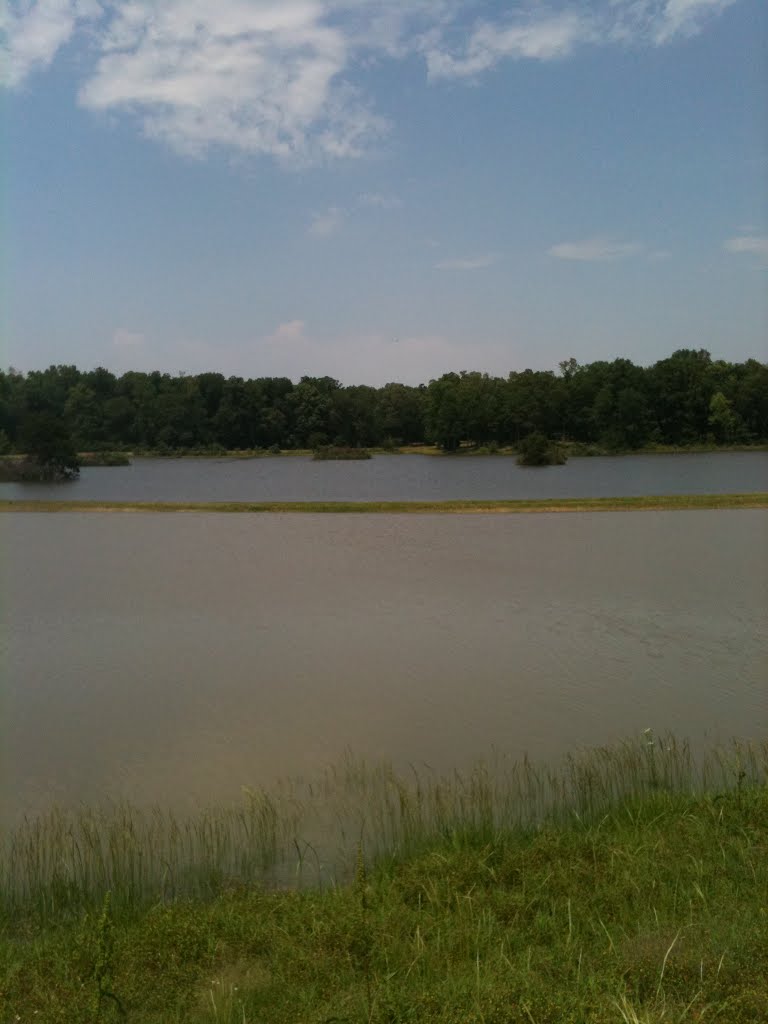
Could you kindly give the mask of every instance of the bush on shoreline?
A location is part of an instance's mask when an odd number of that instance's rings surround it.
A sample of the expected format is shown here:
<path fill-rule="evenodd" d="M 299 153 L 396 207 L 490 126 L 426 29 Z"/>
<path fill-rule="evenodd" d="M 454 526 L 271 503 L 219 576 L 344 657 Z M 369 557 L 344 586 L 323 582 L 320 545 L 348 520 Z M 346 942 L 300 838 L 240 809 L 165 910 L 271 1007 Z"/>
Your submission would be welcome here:
<path fill-rule="evenodd" d="M 364 448 L 358 448 L 330 445 L 317 447 L 313 452 L 312 458 L 316 461 L 329 461 L 366 460 L 372 457 L 369 451 Z"/>
<path fill-rule="evenodd" d="M 79 463 L 69 461 L 64 463 L 56 462 L 42 462 L 22 456 L 0 458 L 0 483 L 35 483 L 68 482 L 75 480 L 79 474 Z"/>
<path fill-rule="evenodd" d="M 543 434 L 534 433 L 520 441 L 517 447 L 518 453 L 517 461 L 519 465 L 527 467 L 537 467 L 563 465 L 567 461 L 567 457 L 561 446 L 550 440 Z"/>

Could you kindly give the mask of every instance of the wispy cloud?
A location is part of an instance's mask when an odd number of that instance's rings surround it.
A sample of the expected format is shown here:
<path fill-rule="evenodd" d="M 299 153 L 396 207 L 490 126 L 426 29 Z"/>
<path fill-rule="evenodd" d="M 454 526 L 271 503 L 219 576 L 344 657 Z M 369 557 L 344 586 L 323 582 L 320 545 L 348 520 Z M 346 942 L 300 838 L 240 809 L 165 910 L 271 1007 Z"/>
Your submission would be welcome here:
<path fill-rule="evenodd" d="M 768 236 L 742 236 L 727 240 L 725 244 L 726 249 L 731 252 L 743 253 L 744 252 L 762 255 L 768 255 Z"/>
<path fill-rule="evenodd" d="M 442 260 L 435 264 L 435 269 L 451 271 L 470 271 L 485 268 L 490 266 L 497 262 L 499 258 L 497 254 L 487 254 L 474 257 L 450 259 Z"/>
<path fill-rule="evenodd" d="M 768 260 L 768 236 L 764 236 L 753 234 L 742 235 L 731 238 L 725 241 L 724 246 L 725 250 L 731 253 L 745 253 L 755 255 L 765 260 Z"/>
<path fill-rule="evenodd" d="M 532 5 L 521 5 L 502 18 L 479 19 L 469 33 L 464 33 L 458 46 L 451 46 L 448 31 L 433 33 L 423 50 L 431 79 L 473 77 L 492 68 L 504 60 L 524 59 L 542 61 L 565 58 L 584 46 L 622 45 L 627 46 L 662 46 L 682 37 L 691 37 L 701 31 L 709 20 L 719 15 L 738 0 L 605 0 L 587 5 L 563 3 L 548 6 L 543 13 Z"/>
<path fill-rule="evenodd" d="M 257 0 L 131 0 L 0 0 L 0 65 L 4 84 L 17 88 L 32 73 L 46 68 L 79 29 L 88 29 L 88 46 L 82 65 L 87 69 L 79 91 L 79 103 L 91 110 L 123 114 L 136 120 L 145 134 L 183 153 L 201 155 L 213 147 L 269 156 L 288 164 L 361 156 L 386 135 L 389 126 L 360 88 L 364 69 L 383 57 L 395 60 L 422 58 L 430 80 L 475 78 L 505 60 L 560 60 L 587 46 L 659 46 L 696 33 L 737 0 L 598 0 L 582 5 L 556 0 L 545 7 L 521 1 L 501 15 L 493 0 Z"/>
<path fill-rule="evenodd" d="M 305 320 L 296 319 L 280 324 L 271 335 L 267 336 L 266 341 L 270 343 L 277 344 L 295 343 L 306 340 L 305 329 Z"/>
<path fill-rule="evenodd" d="M 403 206 L 403 201 L 399 197 L 384 193 L 364 193 L 359 196 L 358 201 L 358 206 L 363 207 L 376 208 L 386 210 L 391 210 L 399 208 Z"/>
<path fill-rule="evenodd" d="M 113 334 L 113 345 L 119 348 L 129 348 L 143 345 L 145 341 L 145 336 L 143 333 L 129 330 L 125 328 L 117 328 Z"/>
<path fill-rule="evenodd" d="M 559 259 L 584 262 L 612 262 L 643 252 L 643 246 L 636 242 L 622 242 L 603 237 L 596 237 L 578 241 L 560 243 L 553 246 L 548 250 L 549 254 Z"/>
<path fill-rule="evenodd" d="M 455 54 L 439 45 L 426 51 L 429 74 L 432 79 L 475 76 L 491 68 L 504 58 L 525 58 L 543 60 L 566 56 L 580 42 L 584 42 L 591 38 L 593 33 L 589 20 L 580 14 L 566 11 L 561 14 L 532 20 L 525 19 L 506 26 L 491 22 L 482 22 L 472 32 L 464 49 Z"/>
<path fill-rule="evenodd" d="M 693 36 L 701 30 L 707 19 L 720 14 L 727 8 L 734 4 L 737 0 L 668 0 L 662 7 L 661 12 L 652 20 L 654 41 L 658 44 L 666 44 L 677 36 Z M 651 4 L 646 1 L 645 6 L 650 8 Z"/>
<path fill-rule="evenodd" d="M 101 5 L 95 0 L 38 0 L 32 3 L 15 3 L 10 0 L 5 0 L 0 5 L 0 82 L 12 88 L 17 87 L 33 72 L 45 69 L 50 65 L 60 48 L 68 42 L 79 24 L 99 17 L 102 12 Z"/>
<path fill-rule="evenodd" d="M 343 211 L 337 207 L 331 207 L 323 212 L 314 214 L 308 230 L 308 234 L 318 237 L 327 237 L 337 232 L 340 228 L 343 222 L 345 215 Z"/>

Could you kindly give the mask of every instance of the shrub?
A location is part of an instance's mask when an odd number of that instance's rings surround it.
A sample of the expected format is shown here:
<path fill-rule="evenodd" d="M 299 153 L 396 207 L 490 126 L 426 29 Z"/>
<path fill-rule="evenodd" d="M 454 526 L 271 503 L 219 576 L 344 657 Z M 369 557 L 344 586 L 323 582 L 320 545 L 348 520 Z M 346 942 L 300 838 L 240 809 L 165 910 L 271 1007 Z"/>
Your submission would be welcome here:
<path fill-rule="evenodd" d="M 322 446 L 315 449 L 313 453 L 313 459 L 318 461 L 339 460 L 364 460 L 372 458 L 368 449 L 337 446 Z"/>
<path fill-rule="evenodd" d="M 531 467 L 561 465 L 566 462 L 566 457 L 559 445 L 551 441 L 544 435 L 540 433 L 531 433 L 518 444 L 518 464 Z"/>

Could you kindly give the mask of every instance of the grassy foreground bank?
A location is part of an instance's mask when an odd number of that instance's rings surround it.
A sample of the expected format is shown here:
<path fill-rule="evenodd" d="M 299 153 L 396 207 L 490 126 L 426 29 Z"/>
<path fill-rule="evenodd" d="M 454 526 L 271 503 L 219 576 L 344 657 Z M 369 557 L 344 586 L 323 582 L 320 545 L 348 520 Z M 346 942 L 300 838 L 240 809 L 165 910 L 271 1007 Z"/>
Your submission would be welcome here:
<path fill-rule="evenodd" d="M 314 501 L 298 502 L 269 501 L 265 502 L 134 502 L 67 500 L 0 500 L 0 512 L 207 512 L 230 513 L 375 513 L 399 514 L 406 513 L 451 513 L 455 514 L 494 513 L 657 511 L 670 510 L 768 508 L 768 492 L 755 492 L 742 494 L 673 495 L 596 498 L 565 498 L 509 500 L 397 501 L 369 502 Z"/>
<path fill-rule="evenodd" d="M 693 769 L 687 747 L 648 740 L 567 760 L 560 772 L 543 772 L 524 762 L 499 775 L 480 769 L 466 777 L 406 780 L 351 764 L 308 793 L 313 802 L 358 794 L 369 820 L 353 831 L 363 853 L 381 830 L 390 830 L 377 859 L 358 857 L 348 882 L 277 888 L 214 872 L 194 894 L 125 886 L 140 876 L 146 835 L 125 815 L 111 834 L 75 818 L 27 825 L 17 836 L 15 877 L 5 853 L 0 941 L 0 1017 L 1 1021 L 89 1022 L 276 1024 L 348 1022 L 482 1024 L 651 1024 L 719 1020 L 733 1024 L 768 1021 L 768 748 L 738 745 L 718 756 L 705 773 Z M 240 839 L 285 841 L 297 819 L 280 839 L 283 810 L 295 804 L 292 794 L 284 806 L 257 801 L 258 813 Z M 236 819 L 219 817 L 197 831 L 200 848 L 221 857 L 232 839 Z M 297 866 L 321 855 L 294 835 Z M 100 875 L 111 858 L 133 849 L 132 859 L 122 858 L 121 876 Z M 165 865 L 166 887 L 175 865 Z"/>

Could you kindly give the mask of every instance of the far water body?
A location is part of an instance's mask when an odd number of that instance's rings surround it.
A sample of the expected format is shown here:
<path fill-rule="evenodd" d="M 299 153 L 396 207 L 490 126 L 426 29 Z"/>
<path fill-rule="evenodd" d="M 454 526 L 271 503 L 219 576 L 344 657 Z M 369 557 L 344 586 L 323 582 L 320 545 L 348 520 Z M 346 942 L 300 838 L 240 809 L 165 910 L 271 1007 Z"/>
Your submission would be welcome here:
<path fill-rule="evenodd" d="M 136 459 L 130 467 L 84 468 L 78 481 L 65 484 L 0 484 L 0 499 L 203 502 L 210 501 L 430 501 L 472 499 L 525 499 L 609 497 L 676 494 L 736 493 L 768 490 L 768 452 L 746 452 L 581 458 L 573 458 L 561 467 L 527 468 L 518 466 L 514 457 L 381 455 L 362 461 L 314 461 L 308 456 L 292 456 L 249 459 Z"/>
<path fill-rule="evenodd" d="M 373 762 L 390 759 L 400 771 L 465 769 L 494 752 L 552 762 L 573 749 L 669 730 L 698 743 L 768 737 L 768 513 L 761 510 L 499 516 L 316 515 L 8 514 L 1 518 L 4 586 L 0 614 L 2 812 L 7 821 L 60 805 L 116 799 L 183 809 L 240 799 L 241 789 L 300 774 L 310 778 L 351 752 Z"/>

